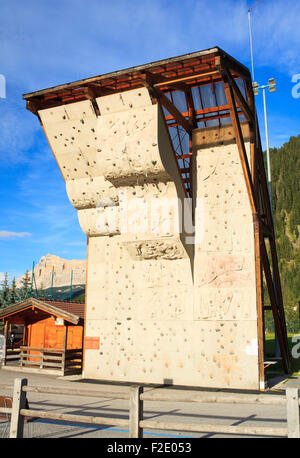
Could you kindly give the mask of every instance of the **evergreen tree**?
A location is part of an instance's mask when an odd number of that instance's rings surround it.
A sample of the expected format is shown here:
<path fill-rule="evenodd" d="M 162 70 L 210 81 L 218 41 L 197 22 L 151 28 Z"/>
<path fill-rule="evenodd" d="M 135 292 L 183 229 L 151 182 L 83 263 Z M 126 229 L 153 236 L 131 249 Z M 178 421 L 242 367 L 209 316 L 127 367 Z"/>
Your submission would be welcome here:
<path fill-rule="evenodd" d="M 4 278 L 1 287 L 2 285 L 2 288 L 0 292 L 0 301 L 1 307 L 7 307 L 5 306 L 9 305 L 9 291 L 8 280 L 8 276 L 7 272 L 4 274 Z"/>
<path fill-rule="evenodd" d="M 21 281 L 21 288 L 20 292 L 21 300 L 27 299 L 29 297 L 30 293 L 31 281 L 30 277 L 29 272 L 27 269 Z"/>
<path fill-rule="evenodd" d="M 18 289 L 17 291 L 15 276 L 12 281 L 12 283 L 9 292 L 9 304 L 13 304 L 17 302 L 18 302 L 19 298 Z"/>
<path fill-rule="evenodd" d="M 43 281 L 42 283 L 41 281 L 40 287 L 38 291 L 38 298 L 45 298 L 45 294 Z"/>
<path fill-rule="evenodd" d="M 300 135 L 296 137 L 291 137 L 289 141 L 279 148 L 274 148 L 270 149 L 272 181 L 272 189 L 275 232 L 280 274 L 288 331 L 294 332 L 299 330 L 299 321 L 294 310 L 296 305 L 300 299 L 300 196 Z M 269 319 L 266 323 L 266 328 L 268 328 Z"/>

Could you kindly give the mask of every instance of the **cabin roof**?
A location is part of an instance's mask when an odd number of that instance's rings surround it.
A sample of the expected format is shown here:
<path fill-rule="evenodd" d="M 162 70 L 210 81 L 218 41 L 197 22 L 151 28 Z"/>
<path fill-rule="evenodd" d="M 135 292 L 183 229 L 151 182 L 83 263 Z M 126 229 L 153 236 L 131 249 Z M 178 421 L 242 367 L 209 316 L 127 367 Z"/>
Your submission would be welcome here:
<path fill-rule="evenodd" d="M 73 324 L 77 324 L 84 319 L 84 313 L 85 303 L 80 303 L 50 300 L 44 299 L 29 298 L 22 301 L 11 305 L 0 310 L 0 319 L 8 318 L 8 317 L 32 308 L 37 308 L 57 317 L 63 318 L 65 320 Z"/>

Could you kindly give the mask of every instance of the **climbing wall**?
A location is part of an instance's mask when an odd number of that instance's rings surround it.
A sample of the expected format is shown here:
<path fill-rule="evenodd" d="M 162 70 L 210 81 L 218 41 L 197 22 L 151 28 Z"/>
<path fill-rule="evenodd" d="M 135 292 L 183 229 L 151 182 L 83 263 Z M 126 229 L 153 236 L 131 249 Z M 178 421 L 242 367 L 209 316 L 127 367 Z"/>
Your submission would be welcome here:
<path fill-rule="evenodd" d="M 222 382 L 224 386 L 258 388 L 258 356 L 255 267 L 253 223 L 251 210 L 237 147 L 232 132 L 232 126 L 213 128 L 195 130 L 193 134 L 194 157 L 195 209 L 196 226 L 194 272 L 194 320 L 200 336 L 200 342 L 195 355 L 195 361 L 205 386 L 216 386 Z M 249 142 L 245 136 L 247 153 L 249 158 Z M 247 131 L 244 125 L 244 136 Z"/>
<path fill-rule="evenodd" d="M 145 383 L 172 383 L 180 385 L 243 388 L 258 388 L 256 329 L 253 226 L 236 145 L 216 146 L 214 150 L 195 146 L 196 163 L 194 177 L 196 232 L 187 234 L 185 220 L 190 216 L 184 203 L 184 193 L 160 105 L 153 105 L 147 89 L 138 89 L 95 99 L 96 108 L 89 100 L 38 111 L 43 127 L 65 180 L 70 203 L 77 209 L 80 226 L 89 237 L 88 253 L 85 331 L 84 378 Z M 241 225 L 246 228 L 240 235 Z"/>

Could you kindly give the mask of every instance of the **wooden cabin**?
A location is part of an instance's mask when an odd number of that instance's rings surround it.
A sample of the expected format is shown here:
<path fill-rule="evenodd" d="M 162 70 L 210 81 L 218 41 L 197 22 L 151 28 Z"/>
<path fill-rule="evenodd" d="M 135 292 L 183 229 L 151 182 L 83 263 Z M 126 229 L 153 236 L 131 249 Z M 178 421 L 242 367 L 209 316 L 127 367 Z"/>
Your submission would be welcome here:
<path fill-rule="evenodd" d="M 80 303 L 30 298 L 12 305 L 0 310 L 0 318 L 4 323 L 5 355 L 2 362 L 2 368 L 13 370 L 65 375 L 68 374 L 81 373 L 82 369 L 83 345 L 84 304 Z M 16 342 L 11 340 L 13 327 L 17 327 L 23 329 L 21 340 L 19 335 Z"/>

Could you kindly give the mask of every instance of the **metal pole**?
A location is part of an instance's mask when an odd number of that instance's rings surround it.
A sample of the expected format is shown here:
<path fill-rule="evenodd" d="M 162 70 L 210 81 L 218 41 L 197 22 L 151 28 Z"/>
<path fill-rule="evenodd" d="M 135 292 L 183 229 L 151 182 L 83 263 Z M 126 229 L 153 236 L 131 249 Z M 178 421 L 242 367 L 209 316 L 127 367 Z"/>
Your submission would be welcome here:
<path fill-rule="evenodd" d="M 267 164 L 268 182 L 268 186 L 270 203 L 271 209 L 272 217 L 273 219 L 273 210 L 272 197 L 271 178 L 270 157 L 269 147 L 268 130 L 267 114 L 266 105 L 265 87 L 263 87 L 263 94 L 264 112 L 265 126 L 266 140 L 267 160 Z"/>
<path fill-rule="evenodd" d="M 251 13 L 249 8 L 248 13 L 249 28 L 250 44 L 251 57 L 252 71 L 252 81 L 254 81 L 254 71 L 253 54 L 252 36 L 251 29 Z"/>

